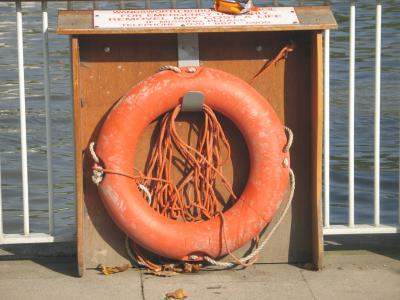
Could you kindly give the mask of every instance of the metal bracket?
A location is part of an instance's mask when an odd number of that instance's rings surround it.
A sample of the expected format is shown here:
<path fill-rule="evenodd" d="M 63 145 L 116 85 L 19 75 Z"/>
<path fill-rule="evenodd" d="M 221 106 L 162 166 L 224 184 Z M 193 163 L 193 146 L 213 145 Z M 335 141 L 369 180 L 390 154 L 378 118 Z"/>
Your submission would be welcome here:
<path fill-rule="evenodd" d="M 198 34 L 196 33 L 184 33 L 180 34 L 177 34 L 178 50 L 178 67 L 193 66 L 199 66 L 199 55 Z"/>
<path fill-rule="evenodd" d="M 183 112 L 193 112 L 202 111 L 204 102 L 204 96 L 201 92 L 195 91 L 188 91 L 183 97 L 182 105 L 181 110 Z"/>

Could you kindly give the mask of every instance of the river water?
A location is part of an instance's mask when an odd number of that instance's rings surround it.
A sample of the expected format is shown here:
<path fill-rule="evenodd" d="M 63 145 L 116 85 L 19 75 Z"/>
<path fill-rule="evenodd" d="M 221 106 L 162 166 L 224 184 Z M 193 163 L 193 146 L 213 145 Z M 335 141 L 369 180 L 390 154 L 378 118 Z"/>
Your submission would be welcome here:
<path fill-rule="evenodd" d="M 4 228 L 6 233 L 18 233 L 23 229 L 20 148 L 19 106 L 16 39 L 15 7 L 13 3 L 0 3 L 0 148 Z M 50 19 L 50 57 L 52 140 L 53 148 L 55 212 L 56 234 L 61 235 L 73 232 L 75 228 L 74 203 L 71 95 L 68 37 L 55 35 L 57 9 L 65 9 L 66 3 L 49 3 Z M 357 1 L 356 52 L 356 65 L 355 160 L 356 170 L 355 177 L 356 223 L 373 223 L 373 165 L 374 67 L 375 0 Z M 43 80 L 40 3 L 24 3 L 24 40 L 28 142 L 29 187 L 31 226 L 31 232 L 46 232 L 48 215 L 47 204 L 47 177 Z M 399 191 L 399 123 L 400 67 L 399 63 L 400 37 L 400 5 L 394 1 L 383 1 L 382 50 L 381 166 L 381 195 L 382 223 L 396 223 L 397 218 Z M 348 124 L 348 20 L 349 14 L 348 1 L 333 1 L 332 7 L 340 29 L 331 32 L 331 204 L 331 223 L 345 223 L 347 219 L 348 175 Z M 169 7 L 168 1 L 152 1 L 154 7 Z M 100 8 L 117 8 L 117 0 L 112 3 L 102 3 Z M 179 7 L 194 7 L 191 1 L 177 1 Z M 279 1 L 287 6 L 296 5 L 297 1 Z M 87 4 L 75 3 L 75 8 L 91 8 Z M 262 6 L 272 2 L 254 0 L 256 4 Z M 142 8 L 136 4 L 128 4 L 126 8 Z M 203 7 L 211 6 L 210 2 L 203 1 Z M 311 4 L 320 4 L 321 1 L 305 1 Z"/>

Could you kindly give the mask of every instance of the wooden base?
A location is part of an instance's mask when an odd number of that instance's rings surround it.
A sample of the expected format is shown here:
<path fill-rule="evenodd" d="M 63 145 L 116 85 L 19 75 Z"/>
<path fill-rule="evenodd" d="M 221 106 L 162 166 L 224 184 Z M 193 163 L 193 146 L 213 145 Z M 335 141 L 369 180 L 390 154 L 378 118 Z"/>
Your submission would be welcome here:
<path fill-rule="evenodd" d="M 257 73 L 267 60 L 272 59 L 290 39 L 297 43 L 297 49 L 284 60 L 280 61 L 254 82 L 253 86 L 271 103 L 282 122 L 293 130 L 295 139 L 291 152 L 291 164 L 297 178 L 295 197 L 290 211 L 260 257 L 259 262 L 267 263 L 288 262 L 313 262 L 316 268 L 320 268 L 322 263 L 322 237 L 320 197 L 321 193 L 322 121 L 322 40 L 320 31 L 295 31 L 291 32 L 203 33 L 199 33 L 200 64 L 226 71 L 248 82 Z M 124 235 L 111 220 L 97 194 L 97 189 L 90 179 L 91 160 L 88 156 L 87 149 L 90 142 L 95 141 L 99 129 L 111 106 L 134 85 L 155 73 L 161 65 L 177 65 L 177 34 L 162 34 L 136 35 L 89 36 L 72 36 L 72 56 L 74 91 L 75 141 L 76 156 L 78 255 L 80 275 L 87 268 L 95 267 L 100 263 L 107 265 L 116 265 L 126 262 L 127 258 L 123 244 Z M 224 172 L 239 193 L 246 183 L 248 165 L 247 150 L 239 132 L 229 120 L 223 119 L 223 124 L 233 148 L 232 158 Z M 137 153 L 137 166 L 142 169 L 153 140 L 154 123 L 143 134 L 141 148 Z M 194 117 L 181 117 L 178 128 L 183 133 L 187 132 Z M 246 247 L 238 252 L 246 252 Z"/>

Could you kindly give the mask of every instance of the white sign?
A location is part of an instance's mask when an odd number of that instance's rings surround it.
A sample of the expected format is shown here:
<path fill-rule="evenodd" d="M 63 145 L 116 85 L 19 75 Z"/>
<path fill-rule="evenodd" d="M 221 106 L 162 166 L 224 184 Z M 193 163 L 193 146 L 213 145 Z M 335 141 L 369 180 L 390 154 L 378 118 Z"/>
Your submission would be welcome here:
<path fill-rule="evenodd" d="M 233 15 L 217 12 L 211 9 L 170 9 L 148 10 L 94 10 L 94 28 L 166 28 L 189 27 L 247 26 L 284 25 L 299 23 L 296 13 L 293 7 L 265 7 L 248 13 L 239 15 Z"/>

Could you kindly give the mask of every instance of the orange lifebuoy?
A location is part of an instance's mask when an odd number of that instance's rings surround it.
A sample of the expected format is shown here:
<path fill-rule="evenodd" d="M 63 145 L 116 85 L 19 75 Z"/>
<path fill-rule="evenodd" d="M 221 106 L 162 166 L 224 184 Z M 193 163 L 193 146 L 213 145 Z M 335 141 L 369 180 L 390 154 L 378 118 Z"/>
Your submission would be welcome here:
<path fill-rule="evenodd" d="M 198 67 L 194 69 L 182 68 L 180 74 L 166 70 L 154 75 L 132 88 L 115 106 L 108 115 L 98 136 L 96 151 L 106 169 L 116 171 L 106 175 L 98 187 L 100 196 L 107 210 L 114 221 L 131 239 L 144 248 L 164 257 L 180 260 L 187 260 L 194 255 L 200 259 L 206 255 L 212 257 L 219 257 L 242 246 L 258 234 L 270 222 L 281 202 L 289 182 L 289 154 L 284 150 L 287 140 L 282 124 L 268 101 L 247 83 L 232 75 L 219 70 L 206 67 Z M 225 238 L 225 243 L 221 236 L 222 219 L 217 216 L 207 221 L 188 223 L 170 219 L 159 214 L 151 208 L 131 179 L 116 173 L 132 174 L 135 150 L 143 130 L 153 121 L 161 115 L 179 105 L 184 94 L 190 91 L 200 91 L 204 96 L 204 103 L 232 120 L 241 132 L 246 142 L 250 157 L 250 170 L 246 187 L 237 202 L 223 214 Z"/>

